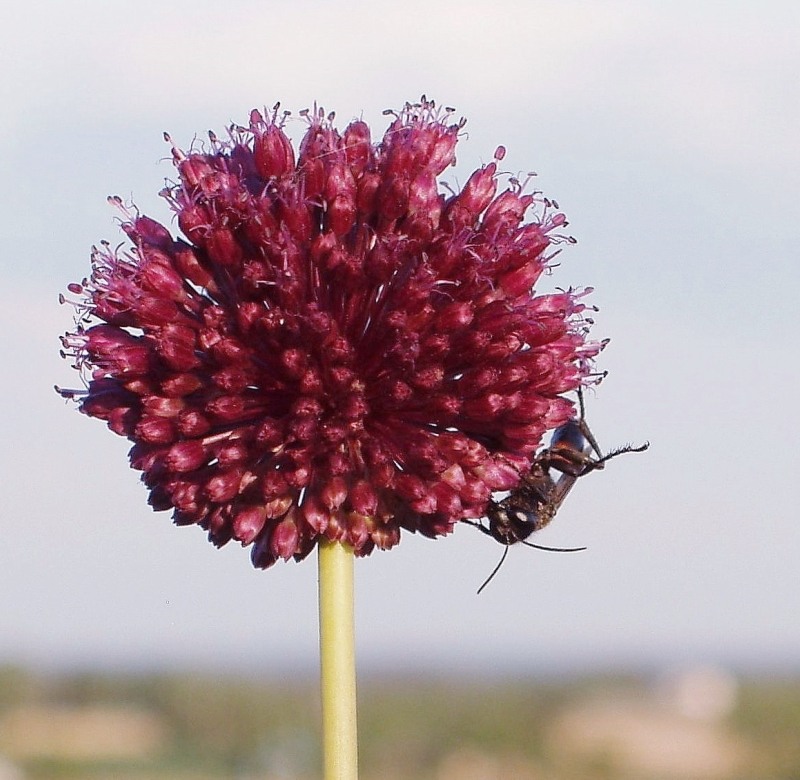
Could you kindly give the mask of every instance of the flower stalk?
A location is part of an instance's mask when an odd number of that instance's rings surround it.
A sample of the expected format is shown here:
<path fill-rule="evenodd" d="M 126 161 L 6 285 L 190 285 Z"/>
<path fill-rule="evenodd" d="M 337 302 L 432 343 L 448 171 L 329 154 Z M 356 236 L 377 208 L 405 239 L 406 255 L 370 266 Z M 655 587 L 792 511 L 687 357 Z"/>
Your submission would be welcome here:
<path fill-rule="evenodd" d="M 354 551 L 351 547 L 343 543 L 324 540 L 319 545 L 319 601 L 323 750 L 324 780 L 357 780 L 357 736 L 353 590 Z"/>

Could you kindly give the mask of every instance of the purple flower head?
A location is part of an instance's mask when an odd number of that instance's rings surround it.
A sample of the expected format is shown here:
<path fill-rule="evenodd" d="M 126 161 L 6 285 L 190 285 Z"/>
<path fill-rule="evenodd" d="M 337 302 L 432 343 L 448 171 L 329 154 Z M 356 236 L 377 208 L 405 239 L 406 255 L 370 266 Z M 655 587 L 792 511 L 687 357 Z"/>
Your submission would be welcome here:
<path fill-rule="evenodd" d="M 131 465 L 142 472 L 154 510 L 172 510 L 176 524 L 200 524 L 218 546 L 234 539 L 251 547 L 254 566 L 269 567 L 279 558 L 305 558 L 321 537 L 347 542 L 361 555 L 397 544 L 402 528 L 434 537 L 449 533 L 458 520 L 483 516 L 491 492 L 513 488 L 547 430 L 566 422 L 573 407 L 562 395 L 586 383 L 601 343 L 588 341 L 583 290 L 537 295 L 531 291 L 553 256 L 565 219 L 552 203 L 513 180 L 498 195 L 497 152 L 494 161 L 474 171 L 460 192 L 443 195 L 438 177 L 453 163 L 461 124 L 426 100 L 399 111 L 377 144 L 364 121 L 354 121 L 341 133 L 320 110 L 305 114 L 308 128 L 297 152 L 283 130 L 285 114 L 251 112 L 249 128 L 231 127 L 227 142 L 212 135 L 207 150 L 172 153 L 181 181 L 165 191 L 184 237 L 175 239 L 163 225 L 122 207 L 130 249 L 95 248 L 90 278 L 69 287 L 79 314 L 76 330 L 62 338 L 65 353 L 86 378 L 86 390 L 58 390 L 79 401 L 81 410 L 132 441 Z"/>

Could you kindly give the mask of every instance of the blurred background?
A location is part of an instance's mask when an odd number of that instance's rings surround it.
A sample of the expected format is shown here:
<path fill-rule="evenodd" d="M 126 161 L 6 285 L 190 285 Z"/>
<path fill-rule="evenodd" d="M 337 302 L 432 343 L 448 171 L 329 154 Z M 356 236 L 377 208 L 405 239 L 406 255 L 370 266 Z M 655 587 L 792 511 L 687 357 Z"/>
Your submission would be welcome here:
<path fill-rule="evenodd" d="M 58 336 L 72 326 L 72 310 L 58 305 L 57 295 L 88 272 L 91 243 L 123 240 L 105 196 L 116 193 L 167 225 L 171 214 L 156 194 L 173 172 L 163 130 L 184 147 L 279 100 L 294 114 L 316 103 L 336 112 L 340 127 L 361 116 L 379 133 L 388 122 L 381 112 L 426 95 L 469 119 L 448 180 L 457 187 L 503 143 L 506 171 L 538 174 L 536 184 L 565 210 L 577 242 L 547 284 L 595 287 L 597 338 L 612 338 L 598 365 L 610 375 L 587 401 L 587 417 L 602 447 L 651 440 L 649 453 L 622 458 L 579 482 L 554 524 L 536 537 L 541 544 L 589 549 L 569 556 L 515 547 L 497 577 L 478 598 L 475 594 L 503 550 L 468 526 L 437 542 L 408 536 L 398 548 L 357 562 L 357 624 L 364 776 L 389 778 L 800 777 L 800 529 L 794 489 L 798 466 L 797 349 L 800 225 L 800 6 L 793 2 L 447 1 L 101 2 L 6 3 L 0 12 L 0 199 L 0 352 L 8 391 L 0 453 L 5 499 L 0 567 L 0 740 L 0 777 L 314 777 L 318 773 L 316 575 L 314 560 L 254 572 L 247 551 L 232 545 L 217 552 L 198 528 L 177 528 L 149 510 L 137 474 L 127 468 L 127 443 L 58 399 L 52 384 L 74 386 L 77 376 L 58 356 Z M 288 128 L 298 138 L 306 125 L 297 117 Z"/>

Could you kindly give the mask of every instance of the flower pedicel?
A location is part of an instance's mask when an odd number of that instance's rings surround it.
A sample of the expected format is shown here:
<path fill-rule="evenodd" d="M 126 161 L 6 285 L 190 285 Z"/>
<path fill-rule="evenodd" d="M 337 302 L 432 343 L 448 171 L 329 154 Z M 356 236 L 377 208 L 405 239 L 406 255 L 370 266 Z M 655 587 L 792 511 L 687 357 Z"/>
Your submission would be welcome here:
<path fill-rule="evenodd" d="M 185 238 L 175 238 L 156 221 L 123 208 L 123 229 L 133 245 L 125 251 L 103 244 L 93 251 L 91 277 L 69 287 L 78 315 L 76 330 L 62 338 L 64 351 L 85 378 L 86 389 L 58 391 L 133 443 L 129 458 L 150 491 L 149 503 L 155 510 L 172 510 L 175 523 L 202 525 L 217 546 L 234 539 L 251 546 L 254 566 L 268 567 L 280 558 L 302 560 L 322 538 L 345 542 L 361 555 L 397 544 L 403 529 L 434 537 L 449 533 L 459 520 L 484 516 L 493 491 L 514 489 L 540 446 L 544 432 L 567 423 L 574 411 L 564 394 L 585 385 L 601 343 L 588 340 L 582 290 L 536 296 L 531 290 L 553 257 L 565 219 L 551 202 L 512 179 L 499 195 L 497 166 L 505 151 L 474 172 L 460 191 L 442 195 L 438 178 L 454 161 L 461 122 L 424 99 L 399 111 L 377 144 L 364 121 L 354 121 L 341 133 L 320 110 L 305 115 L 309 126 L 296 154 L 282 127 L 287 115 L 251 113 L 249 128 L 231 127 L 227 142 L 211 134 L 207 150 L 172 153 L 181 181 L 164 191 Z"/>

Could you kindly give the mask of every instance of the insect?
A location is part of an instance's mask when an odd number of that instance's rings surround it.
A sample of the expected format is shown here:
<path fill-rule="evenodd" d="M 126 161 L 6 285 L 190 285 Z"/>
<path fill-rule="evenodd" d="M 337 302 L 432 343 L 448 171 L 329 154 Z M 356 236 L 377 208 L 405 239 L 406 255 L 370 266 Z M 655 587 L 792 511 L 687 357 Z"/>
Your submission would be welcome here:
<path fill-rule="evenodd" d="M 536 455 L 528 472 L 521 475 L 520 484 L 500 501 L 490 500 L 486 514 L 488 526 L 470 520 L 464 521 L 506 546 L 500 561 L 478 591 L 479 594 L 493 578 L 504 562 L 510 546 L 517 543 L 543 550 L 563 552 L 575 552 L 586 548 L 558 548 L 539 545 L 526 541 L 530 535 L 548 525 L 554 518 L 571 489 L 579 478 L 593 471 L 604 468 L 606 462 L 624 453 L 645 451 L 649 446 L 649 441 L 640 446 L 624 445 L 604 455 L 585 420 L 585 411 L 582 393 L 578 390 L 579 416 L 570 420 L 555 430 L 549 446 Z M 554 478 L 553 471 L 561 475 Z"/>

